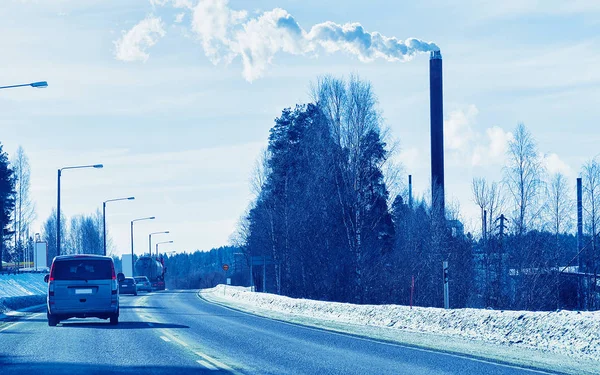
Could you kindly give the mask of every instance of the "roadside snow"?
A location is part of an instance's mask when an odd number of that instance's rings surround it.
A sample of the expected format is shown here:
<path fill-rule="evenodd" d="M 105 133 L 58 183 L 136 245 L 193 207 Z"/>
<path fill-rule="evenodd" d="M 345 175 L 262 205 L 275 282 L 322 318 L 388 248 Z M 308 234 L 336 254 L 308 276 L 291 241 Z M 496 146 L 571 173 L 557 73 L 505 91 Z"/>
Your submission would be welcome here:
<path fill-rule="evenodd" d="M 586 373 L 600 373 L 600 312 L 584 312 L 562 311 L 549 312 L 503 311 L 476 309 L 456 309 L 448 310 L 437 308 L 410 307 L 397 305 L 361 305 L 290 298 L 271 294 L 251 292 L 248 288 L 220 285 L 214 288 L 200 291 L 200 295 L 207 300 L 220 303 L 268 317 L 381 339 L 441 350 L 464 353 L 524 365 L 581 374 Z"/>
<path fill-rule="evenodd" d="M 44 274 L 38 273 L 33 273 L 29 274 L 7 275 L 0 274 L 0 320 L 3 316 L 1 315 L 10 311 L 17 310 L 45 303 L 45 299 L 47 284 L 43 282 Z"/>
<path fill-rule="evenodd" d="M 4 275 L 0 274 L 0 298 L 7 297 L 15 297 L 33 295 L 46 295 L 47 284 L 44 281 L 44 274 L 40 273 L 22 273 L 24 274 L 10 275 Z"/>

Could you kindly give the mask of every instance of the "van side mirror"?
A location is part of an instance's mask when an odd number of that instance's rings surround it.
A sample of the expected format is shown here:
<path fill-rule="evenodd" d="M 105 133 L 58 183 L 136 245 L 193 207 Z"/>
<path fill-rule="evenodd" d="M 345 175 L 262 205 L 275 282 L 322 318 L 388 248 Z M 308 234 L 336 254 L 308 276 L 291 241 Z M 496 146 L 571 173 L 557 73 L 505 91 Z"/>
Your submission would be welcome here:
<path fill-rule="evenodd" d="M 118 282 L 123 282 L 125 278 L 125 275 L 123 273 L 119 273 L 118 272 L 117 277 Z"/>
<path fill-rule="evenodd" d="M 49 282 L 49 274 L 46 274 L 44 277 L 44 282 L 47 283 Z"/>

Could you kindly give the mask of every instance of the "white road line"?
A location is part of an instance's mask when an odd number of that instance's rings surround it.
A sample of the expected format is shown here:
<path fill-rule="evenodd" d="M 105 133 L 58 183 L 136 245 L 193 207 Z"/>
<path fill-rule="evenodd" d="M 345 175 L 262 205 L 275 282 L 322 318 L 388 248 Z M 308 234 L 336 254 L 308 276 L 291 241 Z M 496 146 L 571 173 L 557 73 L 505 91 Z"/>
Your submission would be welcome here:
<path fill-rule="evenodd" d="M 229 371 L 234 371 L 230 367 L 223 363 L 203 353 L 199 352 L 193 352 L 197 355 L 205 359 L 205 360 L 210 362 L 216 366 Z"/>
<path fill-rule="evenodd" d="M 3 328 L 0 328 L 0 332 L 4 331 L 10 328 L 12 328 L 19 324 L 20 323 L 22 322 L 16 322 L 11 324 L 10 324 Z"/>
<path fill-rule="evenodd" d="M 197 360 L 196 362 L 205 367 L 211 370 L 218 370 L 218 368 L 203 360 Z"/>
<path fill-rule="evenodd" d="M 23 322 L 23 320 L 12 323 L 8 323 L 8 325 L 2 328 L 0 328 L 0 332 L 4 331 L 10 328 L 12 328 L 19 324 Z M 43 314 L 41 313 L 37 313 L 33 314 L 24 320 L 31 320 Z M 21 317 L 25 315 L 23 315 L 18 315 L 15 317 Z"/>
<path fill-rule="evenodd" d="M 169 342 L 172 341 L 168 338 L 164 336 L 160 336 L 160 338 L 166 342 Z"/>

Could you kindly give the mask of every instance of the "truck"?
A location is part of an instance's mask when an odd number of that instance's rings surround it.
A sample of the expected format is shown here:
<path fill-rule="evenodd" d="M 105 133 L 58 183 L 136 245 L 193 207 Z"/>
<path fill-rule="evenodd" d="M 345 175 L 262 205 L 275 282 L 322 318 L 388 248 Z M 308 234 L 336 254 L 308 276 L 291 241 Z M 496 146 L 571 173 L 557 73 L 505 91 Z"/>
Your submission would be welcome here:
<path fill-rule="evenodd" d="M 162 257 L 160 258 L 154 258 L 150 256 L 142 256 L 136 261 L 134 266 L 135 272 L 135 276 L 146 276 L 150 281 L 153 290 L 165 290 L 165 283 L 164 279 L 166 271 Z"/>

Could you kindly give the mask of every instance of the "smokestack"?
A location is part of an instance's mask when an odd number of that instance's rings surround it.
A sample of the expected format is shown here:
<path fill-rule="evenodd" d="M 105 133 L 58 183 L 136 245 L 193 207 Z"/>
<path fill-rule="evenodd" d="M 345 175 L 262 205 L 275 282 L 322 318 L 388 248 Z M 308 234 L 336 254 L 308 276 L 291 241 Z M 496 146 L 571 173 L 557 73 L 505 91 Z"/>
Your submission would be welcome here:
<path fill-rule="evenodd" d="M 583 246 L 583 229 L 582 210 L 583 212 L 582 205 L 582 178 L 577 178 L 577 249 L 579 254 Z M 585 261 L 580 253 L 578 261 L 579 272 L 584 272 L 586 271 L 581 269 L 585 268 Z"/>
<path fill-rule="evenodd" d="M 409 188 L 408 195 L 408 200 L 409 208 L 413 209 L 412 208 L 413 204 L 412 189 L 412 175 L 409 175 L 408 178 L 408 183 L 409 185 L 408 190 Z"/>
<path fill-rule="evenodd" d="M 432 208 L 444 217 L 445 207 L 444 180 L 444 149 L 443 126 L 443 95 L 442 62 L 441 52 L 439 51 L 432 51 L 430 55 L 430 118 L 431 122 L 430 126 L 431 146 L 431 172 Z"/>

